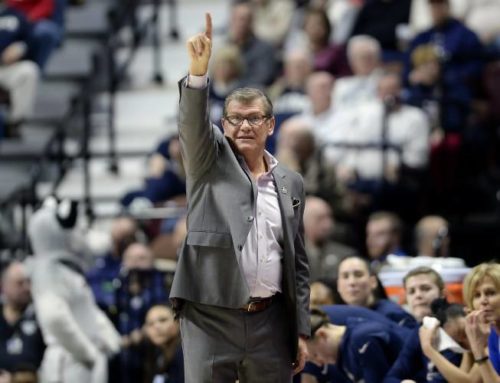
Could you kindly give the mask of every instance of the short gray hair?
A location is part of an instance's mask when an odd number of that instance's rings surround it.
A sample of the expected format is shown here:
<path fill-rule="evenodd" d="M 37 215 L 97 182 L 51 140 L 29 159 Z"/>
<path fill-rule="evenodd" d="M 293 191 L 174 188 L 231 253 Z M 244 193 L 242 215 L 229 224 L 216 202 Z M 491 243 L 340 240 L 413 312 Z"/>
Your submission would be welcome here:
<path fill-rule="evenodd" d="M 264 108 L 264 114 L 269 117 L 273 115 L 273 106 L 271 101 L 267 95 L 261 90 L 256 88 L 245 87 L 243 88 L 238 88 L 233 91 L 226 97 L 223 108 L 223 116 L 226 116 L 227 108 L 230 102 L 235 101 L 239 103 L 247 105 L 251 103 L 256 100 L 261 100 Z"/>
<path fill-rule="evenodd" d="M 381 57 L 381 53 L 382 51 L 380 43 L 374 38 L 368 35 L 358 35 L 351 38 L 348 43 L 347 48 L 347 55 L 349 60 L 352 60 L 352 57 L 355 51 L 360 48 L 364 48 L 369 50 L 371 54 L 375 55 L 379 60 Z"/>

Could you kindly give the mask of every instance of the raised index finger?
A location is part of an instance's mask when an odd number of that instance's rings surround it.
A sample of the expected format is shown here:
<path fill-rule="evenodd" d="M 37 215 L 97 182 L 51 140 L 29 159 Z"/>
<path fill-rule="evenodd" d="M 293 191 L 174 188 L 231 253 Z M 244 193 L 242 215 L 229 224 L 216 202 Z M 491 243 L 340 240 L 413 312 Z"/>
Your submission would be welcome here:
<path fill-rule="evenodd" d="M 206 27 L 205 34 L 211 41 L 212 37 L 212 23 L 211 14 L 207 12 L 205 15 L 206 21 Z"/>

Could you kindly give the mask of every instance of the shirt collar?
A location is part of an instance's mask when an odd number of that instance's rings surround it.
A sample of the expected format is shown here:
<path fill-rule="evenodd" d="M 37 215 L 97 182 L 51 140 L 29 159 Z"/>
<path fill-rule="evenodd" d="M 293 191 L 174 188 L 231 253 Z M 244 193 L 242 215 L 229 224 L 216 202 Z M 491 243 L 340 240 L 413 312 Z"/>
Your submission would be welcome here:
<path fill-rule="evenodd" d="M 266 173 L 267 174 L 271 173 L 278 164 L 278 160 L 271 154 L 266 150 L 264 152 L 264 159 L 266 162 L 268 170 Z"/>

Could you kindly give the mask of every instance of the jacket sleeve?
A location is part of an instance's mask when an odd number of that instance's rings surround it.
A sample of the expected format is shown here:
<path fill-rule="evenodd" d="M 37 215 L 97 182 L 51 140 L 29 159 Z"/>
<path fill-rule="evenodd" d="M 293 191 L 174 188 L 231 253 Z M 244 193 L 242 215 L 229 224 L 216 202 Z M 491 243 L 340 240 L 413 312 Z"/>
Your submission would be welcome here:
<path fill-rule="evenodd" d="M 209 119 L 208 104 L 208 85 L 203 89 L 197 89 L 186 87 L 186 79 L 184 78 L 178 82 L 180 95 L 179 110 L 179 119 L 178 124 L 181 152 L 187 175 L 194 179 L 198 178 L 210 169 L 216 159 L 217 150 L 216 152 L 217 145 L 213 127 Z"/>
<path fill-rule="evenodd" d="M 403 380 L 410 379 L 420 382 L 419 377 L 424 370 L 425 366 L 422 365 L 422 354 L 420 350 L 418 335 L 418 329 L 411 333 L 411 335 L 404 344 L 401 352 L 384 379 L 382 383 L 399 383 Z"/>
<path fill-rule="evenodd" d="M 356 346 L 356 351 L 358 355 L 360 365 L 363 372 L 363 378 L 365 383 L 378 383 L 382 381 L 387 373 L 391 366 L 386 353 L 383 340 L 377 337 L 374 337 L 363 346 L 359 347 Z"/>
<path fill-rule="evenodd" d="M 305 250 L 304 239 L 304 233 L 303 216 L 305 205 L 305 194 L 302 180 L 300 180 L 301 186 L 301 199 L 302 203 L 300 207 L 299 224 L 299 228 L 294 241 L 295 255 L 296 284 L 297 306 L 297 319 L 298 331 L 300 335 L 310 336 L 309 303 L 310 299 L 309 276 L 309 268 L 307 255 Z"/>

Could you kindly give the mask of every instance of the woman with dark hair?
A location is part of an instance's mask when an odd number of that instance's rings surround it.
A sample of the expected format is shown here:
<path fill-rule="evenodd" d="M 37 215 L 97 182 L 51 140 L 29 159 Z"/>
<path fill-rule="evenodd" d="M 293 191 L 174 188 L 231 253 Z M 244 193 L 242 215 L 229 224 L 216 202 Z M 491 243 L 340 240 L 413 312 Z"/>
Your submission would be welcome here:
<path fill-rule="evenodd" d="M 418 324 L 412 315 L 407 312 L 400 306 L 386 297 L 383 288 L 378 280 L 376 275 L 373 273 L 367 260 L 358 256 L 349 256 L 340 261 L 338 266 L 337 283 L 337 289 L 342 300 L 345 304 L 365 307 L 375 311 L 387 317 L 402 326 L 413 328 Z"/>
<path fill-rule="evenodd" d="M 166 305 L 159 304 L 151 307 L 147 312 L 144 329 L 147 339 L 150 343 L 147 348 L 145 363 L 145 372 L 144 383 L 184 383 L 183 355 L 180 340 L 179 326 L 173 312 L 172 308 Z"/>
<path fill-rule="evenodd" d="M 433 301 L 430 309 L 432 317 L 426 317 L 423 320 L 423 327 L 425 330 L 429 326 L 435 326 L 439 324 L 436 329 L 439 333 L 439 343 L 436 351 L 451 364 L 458 366 L 462 359 L 462 354 L 469 346 L 465 334 L 465 315 L 464 306 L 457 304 L 449 304 L 445 298 L 438 298 Z M 427 345 L 427 339 L 422 338 L 422 331 L 415 329 L 408 337 L 396 361 L 384 379 L 383 383 L 418 382 L 447 383 L 447 381 L 435 366 L 424 350 Z"/>
<path fill-rule="evenodd" d="M 317 8 L 309 8 L 306 12 L 304 18 L 304 29 L 307 39 L 309 47 L 313 57 L 313 71 L 326 71 L 337 77 L 347 76 L 351 74 L 344 45 L 337 45 L 330 43 L 330 38 L 332 27 L 325 11 Z"/>

